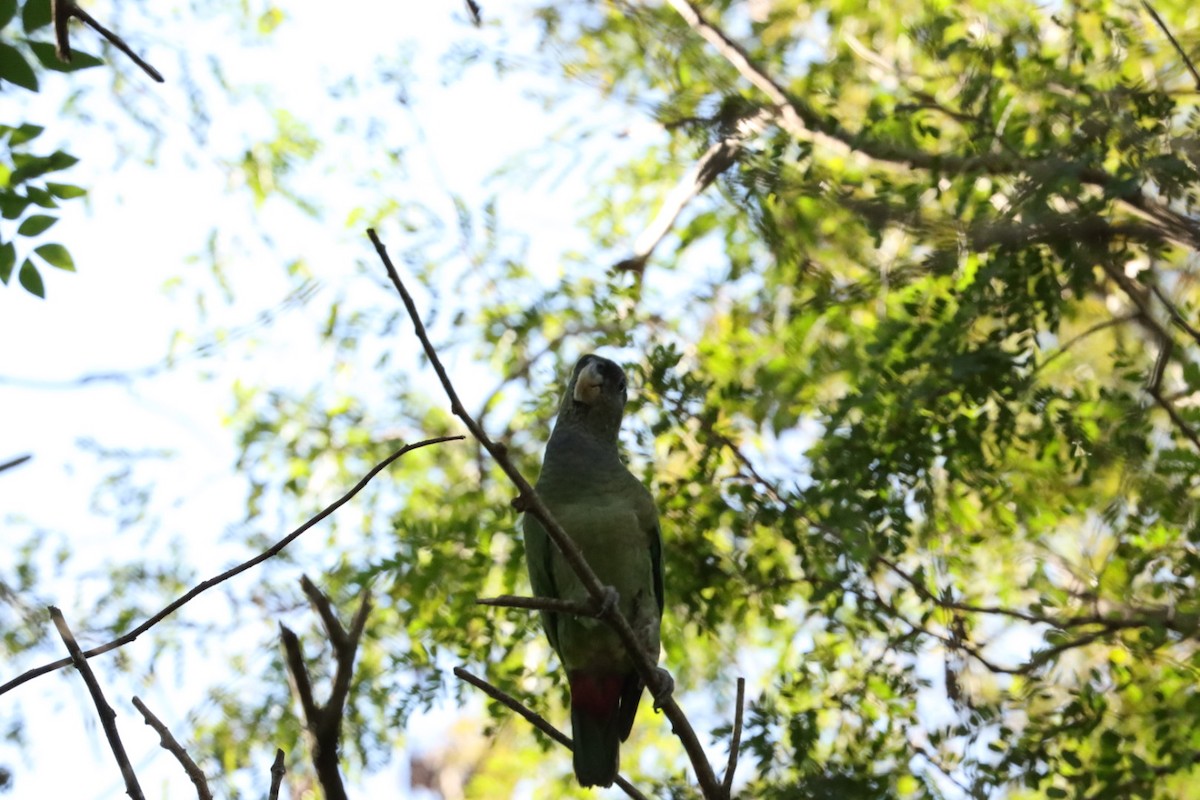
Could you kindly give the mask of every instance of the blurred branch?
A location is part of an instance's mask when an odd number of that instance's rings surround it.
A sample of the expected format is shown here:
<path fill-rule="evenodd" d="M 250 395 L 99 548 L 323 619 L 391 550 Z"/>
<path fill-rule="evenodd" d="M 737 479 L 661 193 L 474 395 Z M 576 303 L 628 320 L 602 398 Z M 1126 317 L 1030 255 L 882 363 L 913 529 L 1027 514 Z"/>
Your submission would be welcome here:
<path fill-rule="evenodd" d="M 205 775 L 185 749 L 173 736 L 167 726 L 152 713 L 141 699 L 135 696 L 131 699 L 133 704 L 142 715 L 146 724 L 153 728 L 160 736 L 160 745 L 169 752 L 177 759 L 196 788 L 198 800 L 213 800 Z"/>
<path fill-rule="evenodd" d="M 271 778 L 271 782 L 268 796 L 268 800 L 278 800 L 279 793 L 282 781 L 286 773 L 285 760 L 285 754 L 283 750 L 277 748 L 276 755 L 270 770 Z"/>
<path fill-rule="evenodd" d="M 379 256 L 408 313 L 416 334 L 450 402 L 452 413 L 460 418 L 475 438 L 489 453 L 519 492 L 512 506 L 538 519 L 595 604 L 603 604 L 609 593 L 592 570 L 571 538 L 553 517 L 530 483 L 522 476 L 508 456 L 507 447 L 492 440 L 465 409 L 427 333 L 411 296 L 405 287 L 384 246 L 373 229 L 366 231 Z M 606 606 L 600 618 L 611 626 L 620 639 L 636 670 L 654 697 L 656 706 L 664 712 L 688 755 L 704 796 L 713 800 L 722 797 L 720 783 L 690 722 L 671 694 L 673 682 L 668 672 L 657 667 L 654 657 L 644 651 L 630 625 L 615 602 Z"/>
<path fill-rule="evenodd" d="M 532 725 L 553 740 L 569 750 L 573 750 L 573 741 L 541 716 L 498 688 L 460 667 L 455 667 L 453 671 L 457 677 L 481 690 L 490 697 L 521 716 Z M 615 782 L 627 795 L 635 800 L 649 800 L 641 792 L 622 776 L 618 775 Z"/>
<path fill-rule="evenodd" d="M 6 462 L 0 463 L 0 472 L 3 472 L 21 465 L 28 461 L 33 457 L 29 454 L 25 454 L 12 459 Z"/>
<path fill-rule="evenodd" d="M 614 265 L 613 270 L 643 273 L 647 262 L 660 243 L 667 235 L 686 206 L 709 187 L 718 177 L 736 163 L 739 154 L 748 140 L 765 129 L 776 114 L 771 110 L 761 109 L 755 113 L 737 121 L 735 132 L 722 138 L 710 147 L 679 181 L 665 199 L 662 206 L 651 223 L 639 236 L 635 243 L 633 255 Z"/>
<path fill-rule="evenodd" d="M 1192 75 L 1198 89 L 1200 89 L 1200 73 L 1186 52 L 1169 29 L 1164 21 L 1148 0 L 1142 0 L 1142 4 L 1168 39 Z"/>
<path fill-rule="evenodd" d="M 68 63 L 72 60 L 72 55 L 69 38 L 68 22 L 71 17 L 76 17 L 99 33 L 119 50 L 127 56 L 156 82 L 163 83 L 164 79 L 159 72 L 140 57 L 116 34 L 108 29 L 76 4 L 75 0 L 51 0 L 51 8 L 56 40 L 56 50 L 59 60 Z"/>
<path fill-rule="evenodd" d="M 132 800 L 145 800 L 132 766 L 127 755 L 115 723 L 116 713 L 105 699 L 97 678 L 93 673 L 60 610 L 54 606 L 49 606 L 49 612 L 61 638 L 70 654 L 69 663 L 73 664 L 82 676 L 98 712 L 105 735 L 122 774 L 126 788 L 126 792 Z"/>
<path fill-rule="evenodd" d="M 460 435 L 437 437 L 406 445 L 393 453 L 374 467 L 352 488 L 338 499 L 283 538 L 266 551 L 220 574 L 197 585 L 128 633 L 109 642 L 84 652 L 83 657 L 88 658 L 119 648 L 133 641 L 187 603 L 209 589 L 254 567 L 279 553 L 294 540 L 326 518 L 356 495 L 377 475 L 393 462 L 410 451 L 434 444 L 460 440 L 466 438 Z M 66 666 L 73 662 L 69 659 L 62 659 L 27 671 L 0 686 L 1 695 L 35 678 Z"/>
<path fill-rule="evenodd" d="M 365 589 L 361 592 L 359 605 L 348 632 L 343 628 L 334 611 L 330 600 L 305 575 L 301 579 L 302 589 L 323 622 L 333 651 L 335 670 L 329 697 L 323 704 L 316 701 L 297 634 L 280 623 L 281 639 L 285 654 L 285 663 L 304 716 L 306 730 L 309 736 L 314 769 L 326 800 L 348 800 L 340 772 L 338 751 L 341 735 L 341 726 L 348 697 L 356 654 L 371 606 L 369 591 Z"/>
<path fill-rule="evenodd" d="M 709 43 L 745 79 L 765 94 L 774 107 L 779 125 L 793 136 L 828 148 L 838 155 L 856 154 L 881 167 L 917 169 L 942 174 L 981 172 L 990 174 L 1023 173 L 1040 180 L 1069 173 L 1082 183 L 1102 188 L 1134 215 L 1154 223 L 1163 230 L 1163 236 L 1182 246 L 1194 249 L 1200 248 L 1200 222 L 1147 196 L 1140 187 L 1128 187 L 1102 169 L 1064 162 L 1060 155 L 1032 160 L 990 152 L 966 156 L 950 153 L 929 152 L 877 139 L 871 139 L 844 127 L 838 120 L 824 116 L 790 95 L 763 67 L 752 59 L 746 50 L 719 27 L 708 20 L 691 0 L 667 0 L 690 28 Z"/>
<path fill-rule="evenodd" d="M 742 676 L 737 681 L 736 705 L 733 729 L 731 735 L 729 756 L 722 786 L 726 799 L 731 796 L 733 779 L 736 769 L 739 755 L 742 731 L 745 694 L 745 680 Z"/>

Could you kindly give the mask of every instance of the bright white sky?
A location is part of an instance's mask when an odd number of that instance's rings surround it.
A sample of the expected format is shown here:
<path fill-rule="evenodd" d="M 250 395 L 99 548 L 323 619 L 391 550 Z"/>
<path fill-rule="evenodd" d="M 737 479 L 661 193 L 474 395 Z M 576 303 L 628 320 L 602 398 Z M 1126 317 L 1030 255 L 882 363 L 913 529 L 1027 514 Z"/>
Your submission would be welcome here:
<path fill-rule="evenodd" d="M 543 146 L 573 110 L 548 109 L 526 95 L 531 81 L 517 72 L 499 80 L 484 66 L 447 85 L 441 57 L 454 42 L 496 41 L 494 34 L 465 26 L 463 3 L 365 4 L 353 13 L 335 13 L 329 3 L 288 2 L 287 21 L 263 46 L 222 20 L 157 8 L 153 20 L 126 4 L 118 17 L 107 2 L 88 6 L 96 18 L 110 23 L 168 79 L 162 86 L 134 75 L 136 107 L 166 133 L 153 165 L 135 156 L 146 137 L 112 102 L 107 67 L 70 76 L 48 73 L 23 118 L 47 126 L 41 148 L 64 143 L 82 162 L 61 179 L 91 189 L 88 203 L 68 203 L 44 240 L 67 243 L 80 270 L 74 275 L 43 269 L 48 299 L 38 301 L 13 283 L 0 291 L 0 460 L 30 452 L 34 461 L 0 476 L 0 517 L 5 545 L 14 546 L 39 531 L 69 546 L 74 557 L 60 572 L 47 563 L 38 600 L 60 605 L 78 633 L 88 626 L 70 613 L 106 587 L 101 566 L 157 552 L 178 541 L 200 580 L 248 556 L 222 536 L 244 514 L 245 486 L 231 471 L 236 451 L 222 418 L 232 406 L 230 384 L 239 374 L 255 382 L 308 386 L 325 363 L 305 349 L 329 294 L 346 293 L 365 303 L 394 304 L 354 268 L 357 261 L 375 261 L 361 226 L 344 227 L 351 210 L 389 196 L 421 197 L 453 219 L 447 188 L 474 202 L 485 196 L 487 177 L 511 156 Z M 27 759 L 0 745 L 0 762 L 16 770 L 15 798 L 107 798 L 123 796 L 123 785 L 79 676 L 63 670 L 0 697 L 0 728 L 19 710 L 33 746 Z M 108 656 L 92 661 L 119 715 L 121 733 L 148 797 L 193 797 L 187 778 L 128 704 L 134 690 L 184 739 L 199 685 L 230 672 L 218 643 L 206 642 L 182 664 L 168 663 L 153 686 L 133 688 L 116 677 Z M 299 190 L 318 198 L 326 213 L 319 222 L 276 200 L 257 210 L 233 170 L 221 168 L 254 140 L 271 136 L 270 108 L 278 105 L 313 123 L 318 139 L 333 135 L 343 114 L 355 125 L 374 113 L 387 127 L 371 142 L 359 128 L 318 159 L 325 171 L 302 179 Z M 83 388 L 59 386 L 83 374 L 140 369 L 162 361 L 172 336 L 244 325 L 285 298 L 284 264 L 302 255 L 323 292 L 311 305 L 284 313 L 253 349 L 235 343 L 208 360 L 129 384 L 97 383 Z M 92 493 L 108 467 L 78 445 L 85 438 L 105 448 L 171 450 L 176 458 L 150 463 L 161 527 L 117 536 L 113 519 L 91 512 Z M 531 260 L 553 273 L 555 253 L 587 244 L 574 226 L 577 201 L 586 187 L 578 170 L 567 179 L 502 192 L 506 224 L 522 228 L 532 238 Z M 395 103 L 395 87 L 374 90 L 361 101 L 330 109 L 326 87 L 339 75 L 355 75 L 366 85 L 378 74 L 377 55 L 391 52 L 411 58 L 410 109 Z M 404 185 L 374 186 L 368 171 L 385 147 L 415 147 Z M 529 58 L 536 28 L 507 4 L 484 4 L 485 15 L 508 14 L 506 53 Z M 186 68 L 203 87 L 210 120 L 207 144 L 198 147 L 188 132 L 190 100 L 182 74 Z M 235 301 L 222 301 L 201 255 L 212 228 L 218 228 Z M 400 756 L 379 777 L 357 788 L 367 796 L 404 797 L 406 758 Z M 83 104 L 84 119 L 59 117 L 65 95 L 83 83 L 94 88 Z M 228 605 L 214 592 L 183 611 L 193 621 L 228 612 Z M 611 115 L 614 135 L 639 120 L 617 104 L 589 112 Z M 204 64 L 215 56 L 238 101 L 215 89 Z M 45 660 L 44 656 L 0 666 L 3 681 Z M 468 395 L 490 390 L 485 373 L 460 365 L 460 373 L 480 376 L 478 385 L 459 385 Z M 146 641 L 125 648 L 124 657 L 142 663 L 154 657 Z M 97 52 L 96 35 L 79 29 L 73 39 L 78 49 Z M 167 277 L 186 275 L 182 289 L 164 292 Z M 199 315 L 194 298 L 203 289 L 209 314 Z M 399 233 L 381 225 L 384 241 L 398 244 Z M 420 723 L 423 731 L 446 723 L 444 715 Z M 0 549 L 0 570 L 12 566 L 8 547 Z M 265 86 L 265 103 L 251 89 Z M 330 501 L 345 487 L 328 487 Z M 254 790 L 265 791 L 266 770 Z M 135 155 L 119 153 L 123 140 Z"/>

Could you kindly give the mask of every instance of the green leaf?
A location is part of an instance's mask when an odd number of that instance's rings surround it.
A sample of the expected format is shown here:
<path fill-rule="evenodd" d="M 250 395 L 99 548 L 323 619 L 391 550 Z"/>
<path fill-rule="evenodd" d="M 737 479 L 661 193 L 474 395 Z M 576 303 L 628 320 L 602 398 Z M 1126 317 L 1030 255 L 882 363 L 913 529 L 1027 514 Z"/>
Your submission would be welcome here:
<path fill-rule="evenodd" d="M 46 129 L 42 126 L 26 123 L 14 129 L 9 137 L 10 144 L 14 146 L 23 144 L 36 138 Z"/>
<path fill-rule="evenodd" d="M 45 290 L 41 275 L 28 258 L 22 264 L 18 276 L 20 285 L 32 294 L 44 299 L 45 295 Z"/>
<path fill-rule="evenodd" d="M 16 0 L 0 0 L 0 28 L 4 27 L 12 20 L 16 13 L 17 8 L 17 4 Z"/>
<path fill-rule="evenodd" d="M 75 271 L 75 266 L 69 253 L 63 245 L 55 243 L 42 245 L 34 249 L 34 253 L 51 265 L 60 269 L 71 271 Z"/>
<path fill-rule="evenodd" d="M 0 80 L 9 82 L 35 92 L 39 89 L 36 76 L 32 68 L 21 53 L 14 47 L 5 43 L 0 43 Z"/>
<path fill-rule="evenodd" d="M 22 221 L 17 233 L 24 236 L 35 236 L 45 231 L 58 221 L 56 217 L 45 215 L 32 215 Z"/>
<path fill-rule="evenodd" d="M 4 242 L 0 247 L 0 282 L 7 284 L 11 276 L 16 259 L 16 255 L 15 248 L 12 242 Z"/>
<path fill-rule="evenodd" d="M 25 32 L 30 33 L 49 24 L 52 20 L 50 0 L 27 0 L 22 10 L 22 21 Z"/>
<path fill-rule="evenodd" d="M 0 193 L 0 215 L 5 219 L 17 219 L 22 215 L 30 203 L 29 199 L 15 192 L 8 192 Z"/>
<path fill-rule="evenodd" d="M 45 186 L 51 195 L 61 199 L 72 199 L 85 196 L 88 193 L 86 189 L 74 185 L 58 183 L 47 182 Z"/>
<path fill-rule="evenodd" d="M 44 67 L 53 71 L 68 73 L 103 65 L 104 61 L 99 57 L 86 53 L 73 50 L 70 63 L 59 60 L 55 46 L 47 42 L 28 40 L 27 43 L 33 51 L 35 56 Z"/>

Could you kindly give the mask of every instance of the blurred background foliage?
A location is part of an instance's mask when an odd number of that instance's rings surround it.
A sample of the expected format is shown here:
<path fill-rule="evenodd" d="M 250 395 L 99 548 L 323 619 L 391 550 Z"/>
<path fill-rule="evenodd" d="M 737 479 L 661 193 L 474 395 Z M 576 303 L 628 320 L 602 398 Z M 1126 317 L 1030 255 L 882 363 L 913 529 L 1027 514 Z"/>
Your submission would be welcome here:
<path fill-rule="evenodd" d="M 479 417 L 533 479 L 563 376 L 580 354 L 599 348 L 623 361 L 636 379 L 624 437 L 630 461 L 661 502 L 668 590 L 663 659 L 698 727 L 712 732 L 714 760 L 723 761 L 735 677 L 748 677 L 751 697 L 737 792 L 742 797 L 1194 797 L 1200 752 L 1199 648 L 1200 317 L 1197 278 L 1200 100 L 1200 10 L 1185 2 L 1057 4 L 755 0 L 699 4 L 671 3 L 575 2 L 483 9 L 484 34 L 446 43 L 446 81 L 481 70 L 534 76 L 540 101 L 573 110 L 560 133 L 496 169 L 481 198 L 453 195 L 449 206 L 387 189 L 411 170 L 411 154 L 381 148 L 369 164 L 338 163 L 328 117 L 272 99 L 269 130 L 225 164 L 256 207 L 281 200 L 314 225 L 378 228 L 404 268 L 421 282 L 436 338 Z M 466 442 L 413 451 L 317 532 L 315 549 L 266 565 L 246 598 L 261 635 L 234 669 L 253 677 L 257 692 L 214 693 L 189 720 L 202 752 L 236 794 L 239 768 L 301 741 L 272 622 L 302 605 L 293 574 L 301 568 L 347 608 L 364 584 L 376 593 L 346 718 L 343 760 L 351 776 L 382 768 L 407 739 L 406 720 L 444 698 L 472 699 L 448 671 L 461 663 L 561 723 L 566 689 L 529 614 L 474 606 L 475 597 L 527 591 L 511 488 L 478 447 Z M 402 440 L 461 432 L 421 364 L 400 307 L 364 246 L 360 273 L 377 291 L 313 293 L 314 266 L 300 259 L 280 264 L 320 342 L 319 369 L 290 381 L 238 379 L 226 419 L 247 485 L 245 522 L 223 545 L 252 552 L 325 505 L 313 487 L 348 486 Z M 471 726 L 455 729 L 459 743 L 411 768 L 446 797 L 577 796 L 566 758 L 502 709 L 489 707 L 484 746 Z M 70 162 L 65 153 L 31 156 L 37 132 L 4 119 L 9 150 L 0 275 L 7 282 L 45 211 L 78 189 L 21 186 Z M 547 257 L 505 194 L 543 180 L 589 182 L 578 223 L 584 243 Z M 693 199 L 642 269 L 615 268 L 689 167 L 758 114 L 709 190 Z M 621 765 L 653 797 L 694 797 L 680 746 L 646 709 Z M 0 4 L 4 40 L 0 79 L 34 91 L 41 50 L 22 38 L 39 12 L 32 2 Z M 404 50 L 374 55 L 377 73 L 330 80 L 331 103 L 381 85 L 419 121 Z M 130 581 L 168 597 L 184 563 L 112 572 L 113 632 L 145 610 L 124 593 Z M 264 46 L 289 24 L 286 8 L 221 8 Z M 622 135 L 600 104 L 641 134 L 594 163 L 579 160 Z M 348 209 L 330 197 L 337 175 L 362 186 Z M 372 140 L 372 120 L 344 118 L 333 132 Z M 42 642 L 16 627 L 3 643 L 14 657 Z M 223 291 L 237 293 L 214 245 L 209 262 Z M 37 582 L 28 575 L 0 597 L 7 604 Z M 464 114 L 484 152 L 488 122 Z"/>

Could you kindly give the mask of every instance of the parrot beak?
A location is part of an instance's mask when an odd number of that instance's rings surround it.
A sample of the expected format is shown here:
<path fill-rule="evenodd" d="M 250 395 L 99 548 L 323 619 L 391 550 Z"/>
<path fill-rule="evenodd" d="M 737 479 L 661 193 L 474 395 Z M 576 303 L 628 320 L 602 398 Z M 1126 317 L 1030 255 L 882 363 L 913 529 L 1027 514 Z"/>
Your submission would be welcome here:
<path fill-rule="evenodd" d="M 573 396 L 574 401 L 591 406 L 599 398 L 603 384 L 603 377 L 598 366 L 594 363 L 588 363 L 581 371 L 576 380 Z"/>

